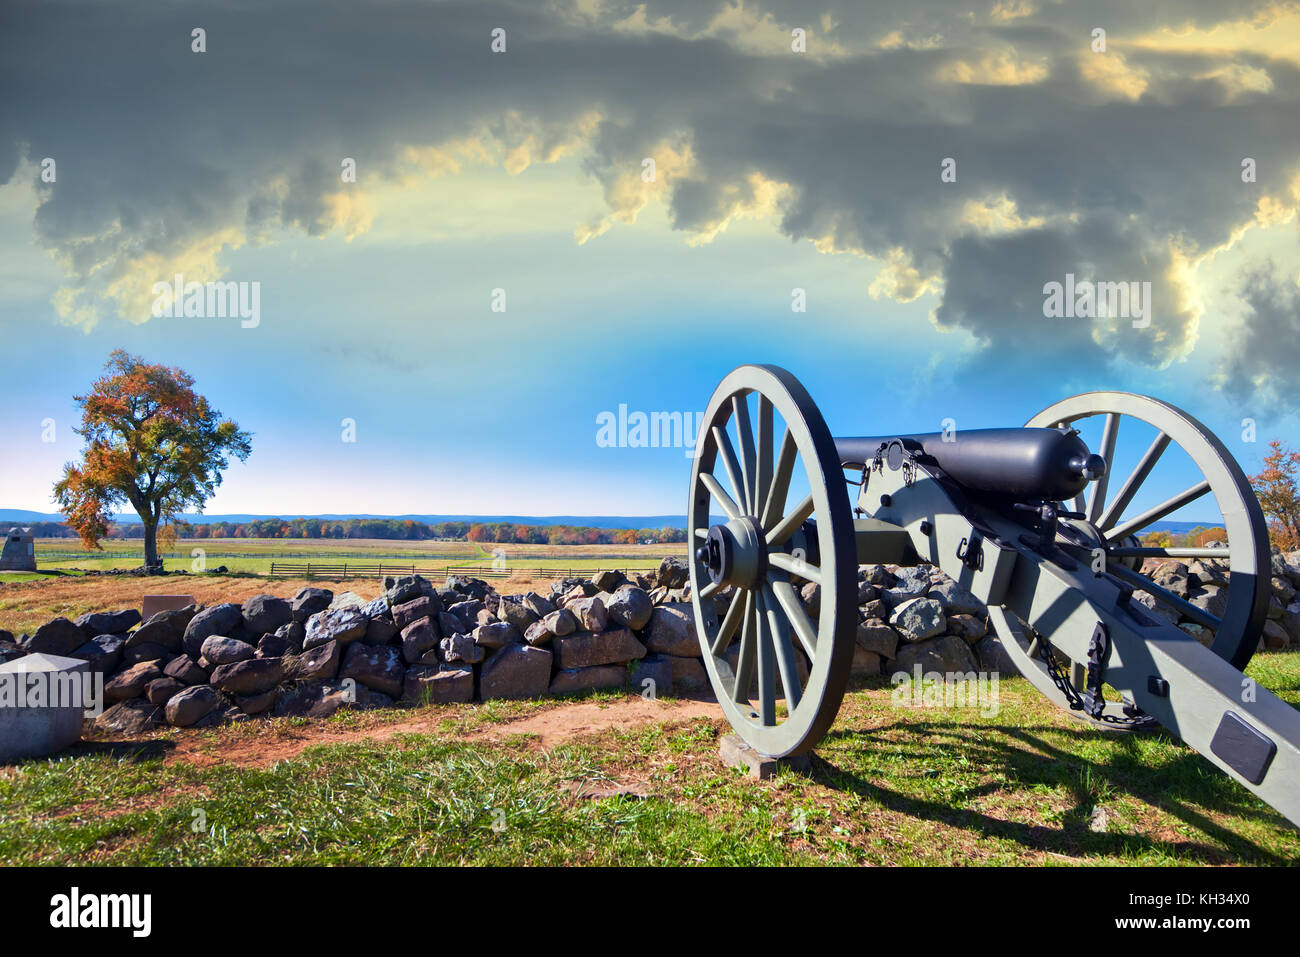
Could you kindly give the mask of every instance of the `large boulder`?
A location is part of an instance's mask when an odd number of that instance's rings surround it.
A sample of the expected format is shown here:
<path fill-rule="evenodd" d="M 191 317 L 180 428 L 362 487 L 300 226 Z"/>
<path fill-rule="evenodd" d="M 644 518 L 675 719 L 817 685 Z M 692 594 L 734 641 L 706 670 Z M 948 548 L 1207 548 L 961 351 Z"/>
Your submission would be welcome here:
<path fill-rule="evenodd" d="M 399 650 L 391 646 L 374 646 L 353 642 L 345 651 L 339 673 L 340 679 L 353 678 L 358 684 L 394 698 L 402 695 L 405 670 Z"/>
<path fill-rule="evenodd" d="M 248 643 L 235 639 L 218 636 L 211 636 L 204 640 L 201 647 L 201 657 L 207 660 L 211 665 L 220 666 L 242 661 L 255 657 L 256 648 Z"/>
<path fill-rule="evenodd" d="M 626 629 L 616 629 L 598 634 L 582 632 L 556 639 L 552 642 L 557 668 L 564 670 L 616 663 L 623 663 L 645 657 L 648 649 Z"/>
<path fill-rule="evenodd" d="M 259 594 L 248 599 L 243 603 L 241 611 L 246 628 L 251 632 L 258 635 L 273 633 L 281 627 L 293 621 L 293 608 L 287 600 L 268 594 Z"/>
<path fill-rule="evenodd" d="M 162 668 L 153 660 L 133 665 L 125 669 L 106 682 L 104 686 L 104 697 L 106 701 L 116 702 L 132 698 L 142 697 L 149 682 L 163 676 Z"/>
<path fill-rule="evenodd" d="M 415 620 L 406 625 L 401 632 L 403 658 L 409 664 L 414 664 L 420 661 L 426 652 L 437 647 L 442 636 L 434 620 L 427 616 Z"/>
<path fill-rule="evenodd" d="M 182 654 L 170 660 L 164 668 L 164 674 L 177 679 L 186 685 L 205 684 L 208 680 L 208 673 L 202 668 L 189 656 Z"/>
<path fill-rule="evenodd" d="M 413 622 L 423 618 L 435 618 L 444 610 L 439 598 L 435 595 L 420 595 L 407 602 L 392 607 L 392 620 L 399 631 L 404 629 Z"/>
<path fill-rule="evenodd" d="M 385 594 L 389 607 L 395 610 L 397 606 L 404 604 L 423 596 L 437 598 L 437 591 L 431 582 L 419 575 L 385 577 L 383 583 Z"/>
<path fill-rule="evenodd" d="M 187 686 L 175 678 L 164 676 L 153 680 L 146 686 L 145 697 L 152 705 L 163 706 L 175 695 L 184 690 Z"/>
<path fill-rule="evenodd" d="M 702 651 L 696 632 L 692 606 L 683 602 L 656 606 L 644 631 L 646 647 L 652 653 L 686 657 L 702 657 Z"/>
<path fill-rule="evenodd" d="M 23 647 L 29 653 L 44 653 L 59 656 L 69 656 L 93 637 L 67 618 L 58 617 L 40 626 Z"/>
<path fill-rule="evenodd" d="M 111 674 L 118 666 L 121 661 L 125 640 L 121 635 L 99 635 L 70 653 L 69 657 L 85 660 L 88 664 L 88 671 L 104 674 Z"/>
<path fill-rule="evenodd" d="M 602 600 L 598 597 L 593 596 L 574 600 L 566 603 L 565 610 L 569 611 L 577 621 L 579 628 L 586 631 L 599 632 L 604 630 L 608 623 L 608 612 Z"/>
<path fill-rule="evenodd" d="M 233 603 L 222 603 L 201 610 L 192 618 L 185 630 L 182 642 L 182 650 L 193 659 L 201 658 L 203 641 L 212 636 L 230 636 L 237 626 L 242 626 L 242 613 L 241 606 Z"/>
<path fill-rule="evenodd" d="M 189 727 L 207 717 L 224 702 L 214 687 L 207 685 L 196 685 L 178 693 L 167 702 L 165 712 L 168 723 L 178 727 Z"/>
<path fill-rule="evenodd" d="M 661 562 L 656 575 L 656 584 L 661 587 L 672 589 L 683 587 L 689 580 L 689 567 L 685 558 L 679 557 L 666 557 Z"/>
<path fill-rule="evenodd" d="M 894 658 L 899 642 L 899 634 L 890 626 L 882 621 L 869 619 L 859 624 L 856 634 L 856 644 L 866 651 L 875 653 L 885 658 Z"/>
<path fill-rule="evenodd" d="M 200 610 L 196 604 L 179 609 L 168 609 L 155 613 L 137 629 L 127 637 L 127 646 L 147 643 L 160 645 L 166 648 L 174 654 L 181 650 L 184 635 L 189 624 Z"/>
<path fill-rule="evenodd" d="M 94 721 L 94 728 L 101 732 L 113 734 L 141 734 L 154 730 L 161 722 L 162 710 L 142 697 L 135 697 L 118 703 L 104 710 Z"/>
<path fill-rule="evenodd" d="M 483 666 L 480 678 L 480 694 L 482 699 L 534 697 L 545 694 L 549 688 L 551 676 L 552 654 L 549 650 L 524 644 L 513 644 L 501 649 Z"/>
<path fill-rule="evenodd" d="M 336 678 L 342 655 L 343 646 L 337 642 L 330 641 L 289 657 L 284 661 L 285 678 L 289 680 L 306 681 L 320 681 Z"/>
<path fill-rule="evenodd" d="M 142 621 L 139 610 L 132 608 L 108 612 L 92 612 L 81 615 L 74 622 L 88 635 L 113 634 L 124 634 Z"/>
<path fill-rule="evenodd" d="M 896 606 L 890 618 L 890 623 L 905 641 L 910 642 L 922 641 L 943 634 L 947 629 L 947 621 L 942 604 L 937 599 L 916 597 L 905 601 Z"/>
<path fill-rule="evenodd" d="M 648 624 L 655 609 L 646 590 L 632 584 L 625 584 L 617 588 L 607 606 L 609 617 L 618 624 L 638 632 Z"/>
<path fill-rule="evenodd" d="M 1002 677 L 1014 677 L 1020 673 L 999 637 L 990 633 L 979 640 L 972 646 L 980 670 L 989 674 L 996 674 Z"/>
<path fill-rule="evenodd" d="M 440 639 L 439 648 L 442 659 L 449 664 L 461 663 L 470 665 L 482 662 L 486 656 L 486 649 L 475 642 L 473 638 L 462 633 L 456 633 Z"/>
<path fill-rule="evenodd" d="M 545 597 L 536 592 L 527 592 L 521 599 L 523 605 L 539 618 L 543 618 L 556 610 L 554 603 Z"/>
<path fill-rule="evenodd" d="M 628 677 L 627 667 L 620 665 L 600 665 L 592 667 L 560 670 L 556 673 L 549 687 L 549 694 L 565 694 L 598 689 L 621 688 L 626 684 Z"/>
<path fill-rule="evenodd" d="M 284 658 L 251 658 L 217 666 L 211 673 L 210 685 L 232 695 L 256 695 L 271 689 L 283 679 L 285 670 Z"/>
<path fill-rule="evenodd" d="M 474 688 L 473 672 L 471 668 L 452 665 L 435 666 L 427 665 L 416 665 L 406 670 L 403 687 L 403 699 L 416 702 L 438 704 L 467 702 L 473 700 Z"/>
<path fill-rule="evenodd" d="M 124 664 L 128 665 L 150 660 L 167 661 L 174 655 L 174 651 L 159 644 L 149 643 L 140 643 L 128 646 L 125 643 L 125 636 L 99 636 L 97 637 L 117 638 L 123 640 L 123 646 L 121 659 Z"/>
<path fill-rule="evenodd" d="M 540 617 L 521 602 L 502 597 L 499 602 L 496 611 L 496 617 L 500 620 L 513 625 L 522 633 Z"/>
<path fill-rule="evenodd" d="M 512 644 L 520 643 L 524 640 L 518 628 L 508 622 L 494 622 L 489 624 L 481 625 L 474 629 L 473 636 L 475 643 L 486 649 L 497 649 Z"/>
<path fill-rule="evenodd" d="M 333 592 L 328 589 L 308 586 L 301 589 L 295 596 L 291 604 L 293 620 L 300 623 L 304 623 L 313 615 L 328 609 L 333 599 Z"/>
<path fill-rule="evenodd" d="M 330 641 L 337 641 L 345 645 L 362 639 L 367 631 L 369 620 L 358 606 L 346 606 L 316 613 L 307 620 L 303 644 L 305 650 Z"/>
<path fill-rule="evenodd" d="M 959 637 L 945 636 L 906 643 L 901 646 L 892 664 L 892 672 L 911 672 L 918 664 L 923 674 L 934 672 L 942 674 L 978 672 L 979 668 L 970 646 Z"/>
<path fill-rule="evenodd" d="M 986 614 L 986 607 L 970 591 L 950 579 L 931 586 L 925 596 L 939 602 L 946 616 L 964 615 L 981 618 Z"/>

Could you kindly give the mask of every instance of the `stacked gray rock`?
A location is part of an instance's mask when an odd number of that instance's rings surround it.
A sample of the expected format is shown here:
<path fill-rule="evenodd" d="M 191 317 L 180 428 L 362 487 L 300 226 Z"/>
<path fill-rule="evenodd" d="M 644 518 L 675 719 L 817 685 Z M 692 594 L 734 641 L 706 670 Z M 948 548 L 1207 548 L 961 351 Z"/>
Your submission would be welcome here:
<path fill-rule="evenodd" d="M 55 619 L 19 639 L 0 631 L 0 661 L 36 651 L 79 658 L 104 675 L 107 708 L 96 722 L 101 729 L 135 734 L 165 722 L 178 726 L 209 726 L 265 714 L 326 716 L 343 707 L 374 708 L 405 702 L 449 703 L 619 688 L 644 689 L 649 678 L 657 693 L 705 691 L 709 684 L 693 619 L 687 563 L 670 557 L 651 575 L 638 575 L 633 582 L 614 570 L 557 582 L 548 593 L 498 594 L 487 581 L 451 575 L 440 588 L 419 575 L 385 578 L 381 596 L 371 601 L 310 586 L 290 600 L 260 594 L 244 602 L 163 611 L 142 622 L 134 609 Z M 862 565 L 857 571 L 859 615 L 852 672 L 863 675 L 912 671 L 1016 673 L 1014 666 L 989 627 L 986 608 L 935 566 Z M 1300 551 L 1272 557 L 1272 598 L 1261 650 L 1300 646 Z M 1221 608 L 1228 579 L 1224 562 L 1151 562 L 1143 570 L 1166 588 L 1211 611 Z M 799 593 L 811 616 L 819 614 L 820 590 L 809 583 Z M 1187 633 L 1207 643 L 1212 636 L 1197 624 L 1171 617 Z M 726 589 L 715 597 L 720 615 L 730 598 Z"/>
<path fill-rule="evenodd" d="M 1147 559 L 1142 572 L 1155 582 L 1204 611 L 1220 616 L 1226 604 L 1229 579 L 1228 562 L 1211 559 L 1197 559 L 1189 562 Z M 1287 553 L 1274 551 L 1271 556 L 1271 592 L 1267 616 L 1258 650 L 1278 650 L 1300 647 L 1300 550 Z M 1208 647 L 1213 641 L 1213 632 L 1155 601 L 1156 600 L 1138 591 L 1133 597 L 1157 617 L 1173 623 Z"/>

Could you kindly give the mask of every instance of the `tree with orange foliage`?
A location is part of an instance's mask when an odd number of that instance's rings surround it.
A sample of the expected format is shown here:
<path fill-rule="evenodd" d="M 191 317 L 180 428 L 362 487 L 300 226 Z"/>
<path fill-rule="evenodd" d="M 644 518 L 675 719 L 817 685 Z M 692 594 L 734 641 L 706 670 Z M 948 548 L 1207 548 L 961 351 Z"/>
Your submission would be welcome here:
<path fill-rule="evenodd" d="M 144 528 L 145 565 L 158 568 L 157 533 L 160 522 L 169 522 L 188 507 L 199 512 L 215 491 L 231 454 L 243 461 L 251 452 L 251 436 L 211 407 L 207 399 L 193 391 L 194 378 L 178 368 L 150 364 L 121 350 L 114 350 L 105 366 L 109 373 L 94 382 L 89 394 L 73 397 L 82 410 L 81 428 L 73 430 L 86 439 L 82 462 L 65 464 L 63 478 L 54 485 L 55 499 L 87 549 L 100 548 L 99 540 L 106 536 L 112 510 L 127 502 L 138 512 Z"/>
<path fill-rule="evenodd" d="M 1250 478 L 1250 482 L 1269 521 L 1270 538 L 1273 544 L 1285 551 L 1300 548 L 1300 491 L 1297 487 L 1297 472 L 1300 468 L 1300 452 L 1284 449 L 1280 439 L 1269 442 L 1272 453 L 1264 458 L 1264 470 Z"/>

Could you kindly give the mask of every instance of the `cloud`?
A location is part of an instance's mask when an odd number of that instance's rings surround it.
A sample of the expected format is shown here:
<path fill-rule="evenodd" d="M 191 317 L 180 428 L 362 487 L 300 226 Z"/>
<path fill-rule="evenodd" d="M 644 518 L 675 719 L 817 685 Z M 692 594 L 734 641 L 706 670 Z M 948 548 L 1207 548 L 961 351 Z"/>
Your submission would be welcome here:
<path fill-rule="evenodd" d="M 687 243 L 715 242 L 739 218 L 763 219 L 785 237 L 863 262 L 864 295 L 906 302 L 932 295 L 934 324 L 995 349 L 1044 349 L 1077 363 L 1169 366 L 1194 350 L 1205 309 L 1195 267 L 1253 225 L 1284 228 L 1298 204 L 1291 184 L 1300 173 L 1300 130 L 1294 122 L 1300 67 L 1256 26 L 1291 30 L 1297 21 L 1287 7 L 1255 2 L 1230 12 L 1210 0 L 1134 5 L 1108 0 L 1086 10 L 1014 0 L 976 3 L 902 0 L 865 7 L 849 0 L 689 3 L 685 0 L 445 3 L 390 0 L 360 16 L 340 0 L 207 8 L 119 3 L 84 7 L 16 0 L 0 38 L 0 82 L 13 91 L 0 118 L 0 177 L 31 175 L 38 157 L 58 157 L 58 182 L 41 186 L 35 231 L 68 275 L 54 302 L 65 321 L 90 325 L 108 311 L 143 322 L 141 288 L 186 266 L 195 279 L 216 278 L 229 251 L 291 235 L 359 237 L 378 228 L 370 193 L 488 165 L 521 176 L 535 165 L 574 159 L 603 195 L 602 211 L 575 210 L 565 227 L 580 244 L 635 225 L 648 203 L 661 203 Z M 1158 314 L 1147 331 L 1111 322 L 1055 326 L 1042 318 L 1042 286 L 1066 275 L 1152 282 Z M 208 30 L 208 53 L 191 53 L 188 34 L 197 21 Z M 1260 183 L 1240 182 L 1242 156 L 1257 160 Z M 1106 23 L 1108 53 L 1091 52 L 1091 29 Z M 808 29 L 808 55 L 789 49 L 793 27 Z M 507 53 L 490 52 L 490 31 L 506 29 Z M 340 182 L 342 159 L 356 160 L 358 183 Z M 939 178 L 943 159 L 956 160 L 956 182 Z M 643 177 L 646 157 L 655 160 L 656 178 Z"/>
<path fill-rule="evenodd" d="M 1249 309 L 1244 321 L 1230 340 L 1219 367 L 1217 377 L 1219 386 L 1236 400 L 1272 403 L 1280 413 L 1293 411 L 1300 400 L 1300 377 L 1295 373 L 1300 367 L 1300 273 L 1288 278 L 1281 276 L 1271 262 L 1243 273 L 1239 293 Z"/>

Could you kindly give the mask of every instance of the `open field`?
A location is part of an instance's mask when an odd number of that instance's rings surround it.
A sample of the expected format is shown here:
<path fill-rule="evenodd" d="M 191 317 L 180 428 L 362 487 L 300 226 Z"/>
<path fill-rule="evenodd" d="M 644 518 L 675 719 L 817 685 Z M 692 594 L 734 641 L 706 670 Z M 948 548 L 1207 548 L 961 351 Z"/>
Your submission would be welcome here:
<path fill-rule="evenodd" d="M 444 567 L 490 565 L 503 557 L 506 571 L 513 565 L 521 567 L 597 568 L 607 567 L 652 569 L 667 554 L 685 554 L 685 544 L 633 545 L 575 545 L 567 546 L 477 543 L 458 541 L 417 541 L 357 539 L 180 539 L 173 549 L 161 549 L 166 570 L 195 570 L 197 548 L 208 568 L 224 565 L 232 572 L 269 575 L 271 562 L 340 562 L 346 559 L 369 563 L 387 561 Z M 54 571 L 129 569 L 143 564 L 143 543 L 141 539 L 104 540 L 102 552 L 85 551 L 76 539 L 40 539 L 35 543 L 38 569 Z"/>
<path fill-rule="evenodd" d="M 665 555 L 684 554 L 685 545 L 500 546 L 458 542 L 410 542 L 379 540 L 323 540 L 239 539 L 183 543 L 185 557 L 164 560 L 165 568 L 191 570 L 190 547 L 204 547 L 207 569 L 224 565 L 233 575 L 207 573 L 161 578 L 125 576 L 81 576 L 80 569 L 138 568 L 142 563 L 142 544 L 138 539 L 105 543 L 105 554 L 80 551 L 76 543 L 63 539 L 44 539 L 37 542 L 38 573 L 7 573 L 0 575 L 0 628 L 20 635 L 57 616 L 73 618 L 87 611 L 139 606 L 145 594 L 191 594 L 201 603 L 241 600 L 263 592 L 290 598 L 306 584 L 356 592 L 369 599 L 378 595 L 378 582 L 372 575 L 339 581 L 321 577 L 272 579 L 253 576 L 268 576 L 272 560 L 297 563 L 355 560 L 369 564 L 390 560 L 431 570 L 437 581 L 449 571 L 493 566 L 495 547 L 505 550 L 505 570 L 511 577 L 495 582 L 499 590 L 509 593 L 544 587 L 572 569 L 588 575 L 601 568 L 648 571 L 656 568 Z"/>
<path fill-rule="evenodd" d="M 1001 682 L 998 713 L 896 706 L 885 678 L 855 684 L 806 776 L 787 770 L 758 783 L 719 763 L 716 742 L 727 726 L 713 702 L 599 694 L 573 700 L 501 702 L 341 714 L 329 720 L 275 719 L 207 731 L 168 730 L 144 741 L 92 739 L 61 757 L 0 768 L 0 860 L 7 864 L 737 864 L 1141 864 L 1145 865 L 1288 864 L 1300 863 L 1300 832 L 1193 752 L 1166 736 L 1099 733 L 1055 709 L 1019 678 Z M 1300 654 L 1260 654 L 1248 672 L 1293 704 L 1300 704 Z"/>

